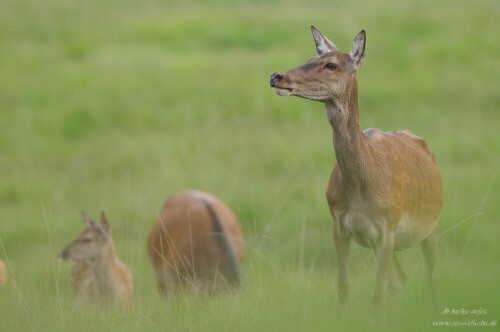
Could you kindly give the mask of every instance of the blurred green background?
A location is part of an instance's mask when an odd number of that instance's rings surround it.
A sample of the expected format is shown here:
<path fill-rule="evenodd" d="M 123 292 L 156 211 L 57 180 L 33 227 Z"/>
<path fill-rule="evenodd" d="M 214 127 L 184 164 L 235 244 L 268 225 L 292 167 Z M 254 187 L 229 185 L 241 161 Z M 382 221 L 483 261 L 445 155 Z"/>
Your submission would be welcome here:
<path fill-rule="evenodd" d="M 500 4 L 497 0 L 349 1 L 270 1 L 48 0 L 44 1 L 0 0 L 0 257 L 8 266 L 10 282 L 0 290 L 0 331 L 104 330 L 270 331 L 371 330 L 428 330 L 436 320 L 498 320 L 500 316 L 499 295 L 500 179 L 496 175 L 500 165 L 499 22 Z M 441 280 L 441 305 L 433 308 L 420 248 L 410 249 L 398 255 L 410 279 L 398 309 L 378 326 L 369 312 L 375 277 L 375 263 L 370 251 L 353 244 L 351 252 L 351 298 L 343 319 L 336 314 L 337 260 L 331 234 L 331 222 L 324 193 L 335 159 L 329 125 L 322 104 L 296 98 L 279 98 L 268 85 L 269 72 L 291 69 L 316 54 L 309 24 L 314 24 L 342 50 L 349 51 L 353 37 L 363 28 L 367 31 L 366 57 L 359 75 L 359 108 L 362 128 L 375 127 L 385 130 L 408 129 L 427 140 L 434 153 L 443 178 L 445 203 L 440 223 L 441 233 L 439 269 Z M 236 294 L 205 297 L 190 295 L 165 301 L 159 295 L 145 249 L 147 235 L 166 196 L 189 187 L 211 192 L 227 203 L 240 218 L 248 252 L 243 267 L 249 283 Z M 55 254 L 84 228 L 78 210 L 82 209 L 95 218 L 103 208 L 111 223 L 118 254 L 134 274 L 135 300 L 132 308 L 75 306 L 69 283 L 69 264 L 59 261 Z M 487 309 L 486 316 L 442 315 L 443 308 Z"/>

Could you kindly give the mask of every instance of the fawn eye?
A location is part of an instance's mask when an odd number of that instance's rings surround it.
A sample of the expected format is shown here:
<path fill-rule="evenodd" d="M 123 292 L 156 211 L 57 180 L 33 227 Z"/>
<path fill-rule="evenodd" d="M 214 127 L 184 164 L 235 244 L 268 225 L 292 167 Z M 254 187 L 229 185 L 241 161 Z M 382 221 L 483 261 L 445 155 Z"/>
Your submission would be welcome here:
<path fill-rule="evenodd" d="M 82 241 L 83 243 L 87 243 L 91 242 L 91 239 L 89 238 L 84 238 L 86 239 L 82 239 Z"/>
<path fill-rule="evenodd" d="M 330 70 L 333 70 L 337 68 L 337 65 L 333 63 L 329 63 L 325 65 L 325 69 L 326 68 Z"/>

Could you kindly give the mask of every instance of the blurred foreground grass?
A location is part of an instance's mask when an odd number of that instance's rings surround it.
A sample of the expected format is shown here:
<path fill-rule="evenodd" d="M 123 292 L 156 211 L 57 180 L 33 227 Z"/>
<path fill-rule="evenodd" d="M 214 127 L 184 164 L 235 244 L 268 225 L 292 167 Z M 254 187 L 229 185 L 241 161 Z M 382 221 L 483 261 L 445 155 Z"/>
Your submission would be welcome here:
<path fill-rule="evenodd" d="M 467 320 L 473 316 L 445 317 L 442 308 L 488 309 L 479 319 L 500 319 L 498 300 L 500 187 L 496 174 L 500 165 L 500 125 L 498 1 L 354 1 L 234 1 L 88 1 L 50 0 L 46 1 L 4 0 L 0 3 L 0 220 L 1 259 L 9 263 L 11 283 L 0 289 L 0 330 L 186 330 L 195 331 L 368 330 L 375 327 L 369 308 L 375 275 L 372 253 L 353 244 L 351 262 L 352 294 L 344 321 L 335 314 L 337 265 L 324 191 L 335 160 L 329 127 L 321 104 L 294 98 L 278 98 L 268 86 L 268 73 L 297 66 L 316 53 L 308 25 L 314 24 L 343 50 L 348 52 L 353 37 L 363 28 L 367 31 L 367 55 L 359 76 L 361 127 L 377 127 L 384 130 L 408 129 L 427 140 L 433 150 L 443 177 L 446 203 L 442 214 L 439 270 L 442 284 L 441 308 L 432 308 L 419 247 L 399 254 L 410 280 L 396 315 L 381 326 L 380 330 L 431 330 L 433 320 Z M 248 281 L 246 288 L 236 294 L 203 298 L 191 295 L 165 301 L 158 296 L 154 276 L 146 258 L 145 238 L 166 196 L 189 187 L 212 192 L 231 206 L 241 220 L 247 244 L 247 257 L 244 266 Z M 120 258 L 130 267 L 134 276 L 135 304 L 130 308 L 74 306 L 69 285 L 69 265 L 56 260 L 57 251 L 81 231 L 80 208 L 95 217 L 102 208 L 108 213 Z"/>

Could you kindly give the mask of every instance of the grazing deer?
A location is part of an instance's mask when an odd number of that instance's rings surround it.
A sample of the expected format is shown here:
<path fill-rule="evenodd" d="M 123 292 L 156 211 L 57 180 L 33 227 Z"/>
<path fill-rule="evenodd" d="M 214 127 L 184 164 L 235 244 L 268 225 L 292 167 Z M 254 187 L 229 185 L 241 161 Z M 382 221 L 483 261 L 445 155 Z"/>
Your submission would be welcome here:
<path fill-rule="evenodd" d="M 0 260 L 0 286 L 2 286 L 6 284 L 7 280 L 7 275 L 5 265 L 3 262 L 3 261 Z"/>
<path fill-rule="evenodd" d="M 71 271 L 71 280 L 74 291 L 78 298 L 91 301 L 100 300 L 116 300 L 128 303 L 132 298 L 133 289 L 132 280 L 132 276 L 126 265 L 119 260 L 115 253 L 115 249 L 109 224 L 104 213 L 101 211 L 100 222 L 98 223 L 91 219 L 83 212 L 81 212 L 86 228 L 73 242 L 67 245 L 59 255 L 64 260 L 71 260 L 75 261 Z"/>
<path fill-rule="evenodd" d="M 443 203 L 441 178 L 432 153 L 425 141 L 406 130 L 385 132 L 377 129 L 359 130 L 357 72 L 362 65 L 365 53 L 366 35 L 363 29 L 354 39 L 350 53 L 343 53 L 313 26 L 310 26 L 319 56 L 311 58 L 303 65 L 284 72 L 271 73 L 270 84 L 278 95 L 285 96 L 291 95 L 322 102 L 326 105 L 326 114 L 333 131 L 333 143 L 337 163 L 332 172 L 326 192 L 327 199 L 333 220 L 333 236 L 337 252 L 339 268 L 338 289 L 340 308 L 344 307 L 349 294 L 349 251 L 351 239 L 362 246 L 373 249 L 377 260 L 376 286 L 372 303 L 375 311 L 380 311 L 384 301 L 386 287 L 390 278 L 390 289 L 396 298 L 404 287 L 406 277 L 394 253 L 421 243 L 424 257 L 428 269 L 430 286 L 434 299 L 438 300 L 439 288 L 435 267 L 438 247 L 438 221 Z"/>
<path fill-rule="evenodd" d="M 244 253 L 242 234 L 238 220 L 231 209 L 211 194 L 195 191 L 187 191 L 170 196 L 166 201 L 160 214 L 149 234 L 147 245 L 150 260 L 156 273 L 160 291 L 165 294 L 182 288 L 186 285 L 190 285 L 201 290 L 209 290 L 215 286 L 219 288 L 227 284 L 237 286 L 241 283 L 243 276 L 240 266 Z"/>

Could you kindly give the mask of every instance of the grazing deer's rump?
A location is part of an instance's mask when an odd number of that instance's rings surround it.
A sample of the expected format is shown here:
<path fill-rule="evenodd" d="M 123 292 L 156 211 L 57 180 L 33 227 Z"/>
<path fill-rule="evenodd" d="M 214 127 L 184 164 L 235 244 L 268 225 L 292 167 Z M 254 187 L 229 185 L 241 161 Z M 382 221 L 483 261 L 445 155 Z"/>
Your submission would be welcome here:
<path fill-rule="evenodd" d="M 132 299 L 133 288 L 132 281 L 132 276 L 129 270 L 125 264 L 121 262 L 115 254 L 115 249 L 109 225 L 103 211 L 99 224 L 90 218 L 82 211 L 82 215 L 87 227 L 75 240 L 64 248 L 59 255 L 62 259 L 74 261 L 71 271 L 71 283 L 76 297 L 87 301 L 106 300 L 116 300 L 127 303 Z"/>
<path fill-rule="evenodd" d="M 165 293 L 187 285 L 206 290 L 216 287 L 218 288 L 226 284 L 239 285 L 243 276 L 240 265 L 244 255 L 244 249 L 241 229 L 237 218 L 230 209 L 213 195 L 196 191 L 189 191 L 170 196 L 165 203 L 158 219 L 153 226 L 150 232 L 147 244 L 150 260 L 156 273 L 160 290 Z"/>
<path fill-rule="evenodd" d="M 0 286 L 2 286 L 6 284 L 7 280 L 7 275 L 5 265 L 3 262 L 3 261 L 0 260 Z"/>
<path fill-rule="evenodd" d="M 435 269 L 438 245 L 438 221 L 443 203 L 441 178 L 432 153 L 425 141 L 406 130 L 398 132 L 386 132 L 376 129 L 360 130 L 358 110 L 358 86 L 357 73 L 363 62 L 365 54 L 366 36 L 364 29 L 354 39 L 350 53 L 342 52 L 312 25 L 311 29 L 319 56 L 311 58 L 303 65 L 284 72 L 271 73 L 270 84 L 278 95 L 285 96 L 291 95 L 322 102 L 326 105 L 326 114 L 333 131 L 333 144 L 337 162 L 331 175 L 326 192 L 326 196 L 333 221 L 333 235 L 338 257 L 339 276 L 337 285 L 341 309 L 349 296 L 349 262 L 350 240 L 373 249 L 377 258 L 376 285 L 372 305 L 377 313 L 381 310 L 387 285 L 396 300 L 406 283 L 406 276 L 394 252 L 421 243 L 429 275 L 429 282 L 434 299 L 437 303 L 439 292 L 438 277 Z"/>

